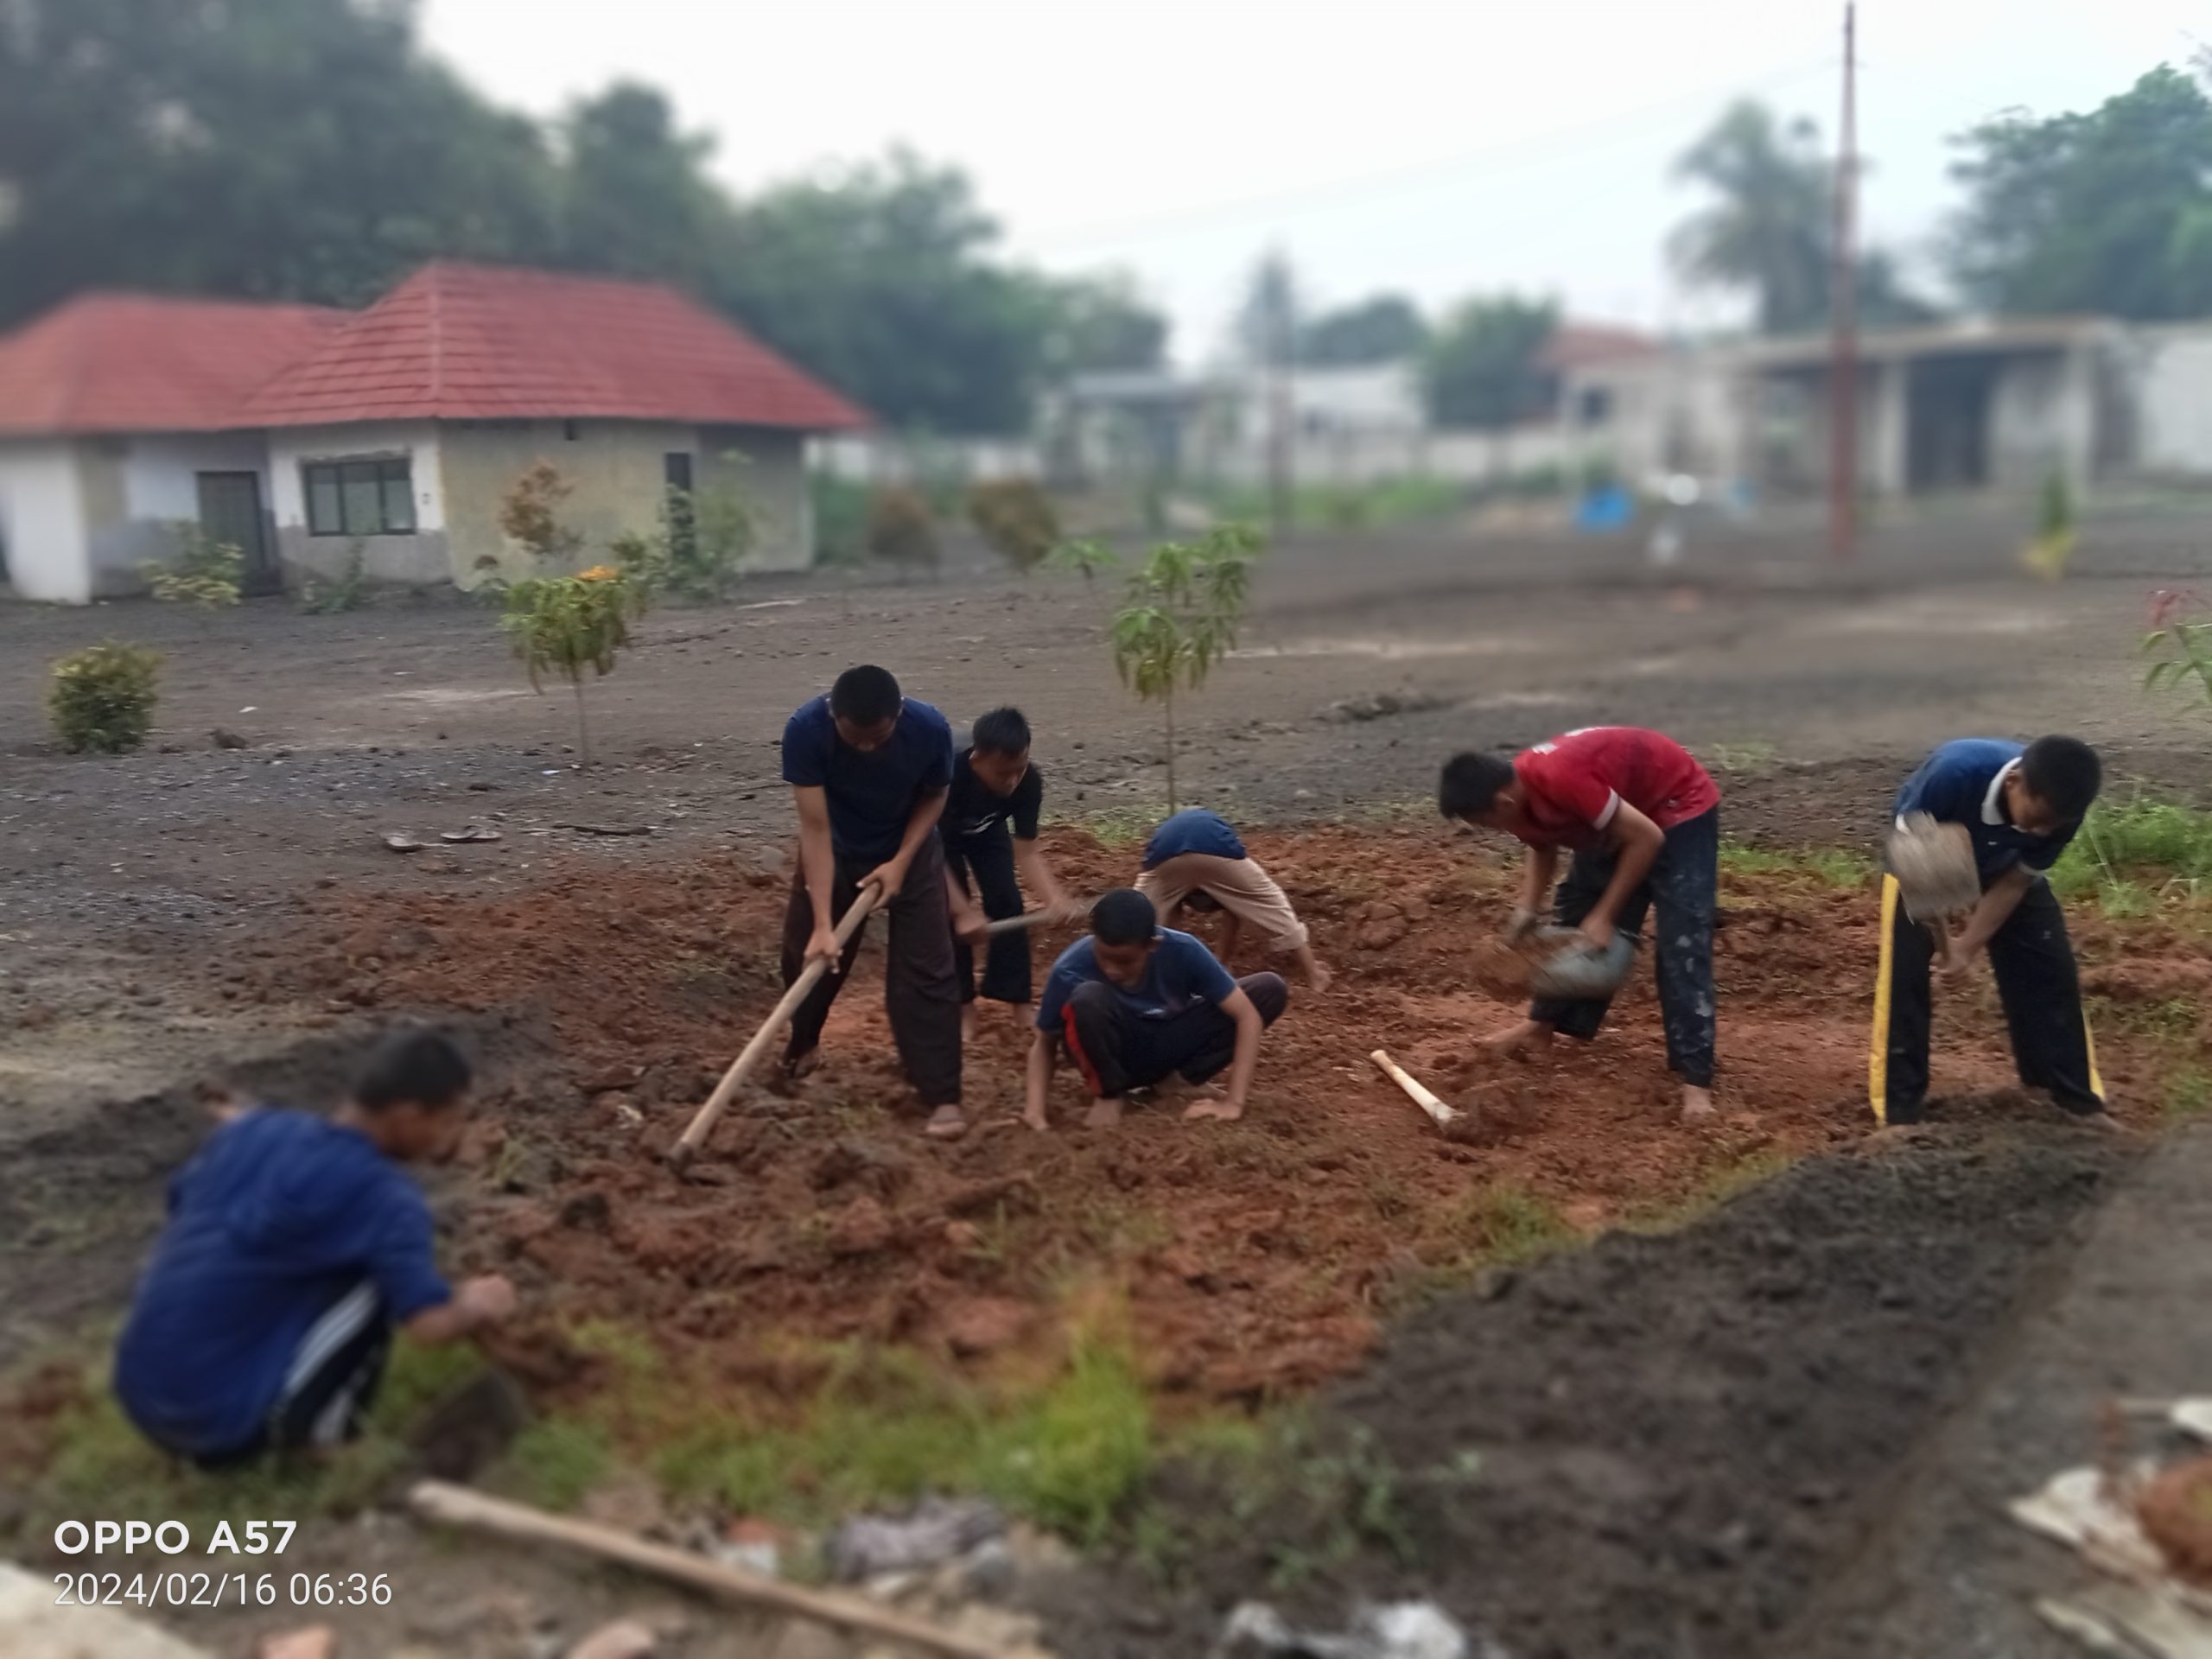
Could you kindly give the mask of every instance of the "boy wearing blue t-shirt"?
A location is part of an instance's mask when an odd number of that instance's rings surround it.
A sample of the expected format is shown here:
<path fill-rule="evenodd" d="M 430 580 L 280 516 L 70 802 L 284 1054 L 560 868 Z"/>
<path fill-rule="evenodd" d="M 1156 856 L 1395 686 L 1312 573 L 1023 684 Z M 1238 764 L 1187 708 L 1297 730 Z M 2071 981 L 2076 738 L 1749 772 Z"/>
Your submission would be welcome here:
<path fill-rule="evenodd" d="M 435 1268 L 431 1217 L 420 1190 L 399 1166 L 448 1156 L 464 1122 L 470 1068 L 448 1038 L 423 1031 L 391 1037 L 374 1052 L 346 1103 L 329 1118 L 267 1107 L 232 1114 L 171 1184 L 168 1219 L 141 1281 L 118 1344 L 112 1382 L 127 1415 L 158 1446 L 213 1468 L 239 1464 L 264 1452 L 330 1447 L 351 1437 L 374 1398 L 396 1327 L 412 1339 L 438 1344 L 460 1338 L 512 1313 L 515 1291 L 503 1276 L 482 1276 L 450 1289 Z"/>
<path fill-rule="evenodd" d="M 2053 735 L 2025 746 L 2003 740 L 1968 739 L 1944 743 L 1905 781 L 1891 808 L 1894 824 L 1915 812 L 1967 829 L 1983 894 L 1955 937 L 1941 937 L 1908 917 L 1895 875 L 1885 873 L 1882 884 L 1881 940 L 1870 1057 L 1869 1092 L 1875 1117 L 1887 1126 L 1920 1122 L 1929 1086 L 1932 967 L 1956 974 L 1985 948 L 1991 960 L 2022 1085 L 2047 1091 L 2070 1114 L 2109 1124 L 2063 912 L 2044 878 L 2078 829 L 2101 787 L 2101 763 L 2093 748 L 2074 738 Z"/>
<path fill-rule="evenodd" d="M 1119 1122 L 1122 1097 L 1172 1078 L 1198 1087 L 1227 1067 L 1227 1090 L 1192 1102 L 1184 1116 L 1234 1121 L 1243 1114 L 1262 1033 L 1287 1007 L 1289 988 L 1281 976 L 1268 972 L 1234 979 L 1198 938 L 1160 926 L 1153 902 L 1140 892 L 1124 887 L 1104 893 L 1090 909 L 1090 934 L 1064 950 L 1049 974 L 1039 1009 L 1028 1063 L 1024 1122 L 1033 1130 L 1047 1128 L 1046 1100 L 1058 1050 L 1064 1046 L 1081 1071 L 1094 1102 L 1089 1124 L 1105 1128 Z"/>
<path fill-rule="evenodd" d="M 792 1017 L 783 1070 L 794 1080 L 811 1071 L 829 1009 L 860 948 L 865 928 L 856 930 L 840 953 L 834 929 L 865 887 L 877 890 L 876 907 L 890 913 L 885 1004 L 896 1049 L 918 1098 L 931 1113 L 927 1133 L 947 1139 L 963 1134 L 960 1001 L 942 844 L 937 830 L 953 772 L 950 724 L 934 706 L 903 696 L 895 677 L 880 667 L 861 664 L 841 673 L 829 695 L 804 704 L 788 720 L 782 743 L 783 778 L 792 788 L 799 823 L 799 868 L 787 906 L 782 944 L 782 976 L 788 988 L 815 959 L 830 966 Z"/>

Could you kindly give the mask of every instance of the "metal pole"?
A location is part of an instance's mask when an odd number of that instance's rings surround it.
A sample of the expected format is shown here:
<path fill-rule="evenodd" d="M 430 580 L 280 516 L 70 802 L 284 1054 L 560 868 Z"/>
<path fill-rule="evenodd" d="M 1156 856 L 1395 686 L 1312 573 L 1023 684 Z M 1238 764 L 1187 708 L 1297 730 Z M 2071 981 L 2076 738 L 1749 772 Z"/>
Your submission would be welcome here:
<path fill-rule="evenodd" d="M 1835 181 L 1832 289 L 1830 512 L 1830 552 L 1838 560 L 1850 560 L 1856 553 L 1858 384 L 1855 203 L 1858 164 L 1855 113 L 1855 0 L 1847 0 L 1844 18 L 1844 59 L 1840 141 Z"/>
<path fill-rule="evenodd" d="M 1291 528 L 1293 486 L 1294 402 L 1291 385 L 1296 328 L 1288 281 L 1286 276 L 1270 341 L 1269 430 L 1269 505 L 1272 536 L 1279 542 Z"/>

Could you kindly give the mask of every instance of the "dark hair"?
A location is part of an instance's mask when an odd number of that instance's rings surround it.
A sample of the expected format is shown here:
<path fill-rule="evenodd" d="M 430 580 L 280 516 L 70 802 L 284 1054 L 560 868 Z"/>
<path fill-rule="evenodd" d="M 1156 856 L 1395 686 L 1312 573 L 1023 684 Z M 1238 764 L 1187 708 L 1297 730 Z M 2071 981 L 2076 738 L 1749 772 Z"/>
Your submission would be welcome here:
<path fill-rule="evenodd" d="M 1513 783 L 1516 774 L 1510 760 L 1494 753 L 1470 752 L 1454 755 L 1440 770 L 1437 800 L 1443 817 L 1457 819 L 1490 810 L 1502 791 Z"/>
<path fill-rule="evenodd" d="M 1158 916 L 1153 902 L 1146 894 L 1134 888 L 1116 888 L 1105 893 L 1093 905 L 1090 913 L 1090 931 L 1096 939 L 1111 946 L 1151 943 L 1158 930 Z"/>
<path fill-rule="evenodd" d="M 354 1103 L 371 1113 L 410 1102 L 434 1109 L 452 1104 L 467 1091 L 473 1079 L 470 1065 L 451 1038 L 433 1028 L 402 1031 L 385 1037 L 374 1048 L 359 1074 L 352 1094 Z"/>
<path fill-rule="evenodd" d="M 2075 822 L 2084 817 L 2099 793 L 2101 782 L 2101 765 L 2096 752 L 2079 739 L 2063 735 L 2045 735 L 2029 744 L 2021 759 L 2022 776 L 2028 789 L 2066 823 Z"/>
<path fill-rule="evenodd" d="M 988 712 L 976 719 L 971 728 L 971 747 L 983 753 L 1012 755 L 1026 753 L 1031 747 L 1032 735 L 1028 722 L 1017 709 L 1003 706 Z"/>
<path fill-rule="evenodd" d="M 874 726 L 893 718 L 901 712 L 902 695 L 899 683 L 887 669 L 865 664 L 849 668 L 838 677 L 830 695 L 832 715 L 861 726 Z"/>

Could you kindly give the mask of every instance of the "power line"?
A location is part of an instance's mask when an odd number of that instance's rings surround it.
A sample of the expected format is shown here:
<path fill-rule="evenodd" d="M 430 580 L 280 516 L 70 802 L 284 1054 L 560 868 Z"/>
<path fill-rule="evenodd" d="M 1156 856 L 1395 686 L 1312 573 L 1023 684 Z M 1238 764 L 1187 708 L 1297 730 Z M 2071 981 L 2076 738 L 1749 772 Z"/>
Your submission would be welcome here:
<path fill-rule="evenodd" d="M 1287 190 L 1223 200 L 1168 213 L 1051 232 L 1026 239 L 1037 252 L 1067 252 L 1170 232 L 1238 222 L 1301 205 L 1405 188 L 1430 178 L 1455 183 L 1534 171 L 1573 157 L 1575 143 L 1593 149 L 1669 125 L 1685 111 L 1710 106 L 1717 100 L 1764 93 L 1834 67 L 1834 57 L 1826 54 L 1774 68 L 1748 81 L 1733 80 L 1588 123 L 1482 149 Z M 1497 162 L 1468 169 L 1468 162 Z"/>

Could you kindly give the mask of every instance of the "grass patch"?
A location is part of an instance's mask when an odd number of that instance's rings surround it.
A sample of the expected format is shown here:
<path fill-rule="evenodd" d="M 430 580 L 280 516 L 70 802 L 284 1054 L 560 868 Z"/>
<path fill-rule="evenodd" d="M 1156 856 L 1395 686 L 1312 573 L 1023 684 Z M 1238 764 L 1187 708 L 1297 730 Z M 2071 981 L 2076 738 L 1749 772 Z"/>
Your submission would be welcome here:
<path fill-rule="evenodd" d="M 1758 739 L 1735 743 L 1719 743 L 1703 748 L 1697 756 L 1709 770 L 1739 777 L 1754 777 L 1772 770 L 1779 756 L 1775 745 Z"/>
<path fill-rule="evenodd" d="M 1148 806 L 1113 807 L 1086 813 L 1046 814 L 1043 822 L 1051 825 L 1069 827 L 1085 830 L 1103 848 L 1116 850 L 1147 841 L 1154 830 L 1169 815 L 1164 804 Z"/>
<path fill-rule="evenodd" d="M 2212 1073 L 2197 1065 L 2189 1065 L 2169 1075 L 2161 1100 L 2161 1115 L 2169 1124 L 2177 1124 L 2202 1118 L 2212 1111 Z"/>
<path fill-rule="evenodd" d="M 1639 1207 L 1623 1221 L 1624 1230 L 1652 1234 L 1674 1232 L 1698 1223 L 1735 1198 L 1785 1172 L 1796 1160 L 1786 1153 L 1770 1147 L 1744 1154 L 1714 1166 L 1689 1192 L 1675 1199 L 1656 1201 Z"/>
<path fill-rule="evenodd" d="M 410 1464 L 409 1436 L 429 1408 L 482 1366 L 481 1358 L 465 1346 L 431 1347 L 404 1342 L 397 1345 L 382 1394 L 361 1438 L 325 1462 L 267 1462 L 223 1473 L 206 1473 L 154 1447 L 126 1418 L 108 1385 L 109 1344 L 105 1335 L 76 1356 L 48 1357 L 36 1369 L 72 1363 L 80 1369 L 75 1395 L 50 1421 L 41 1463 L 34 1469 L 11 1471 L 11 1485 L 22 1501 L 14 1520 L 21 1539 L 47 1538 L 59 1520 L 91 1514 L 157 1516 L 184 1521 L 197 1535 L 242 1514 L 283 1515 L 301 1519 L 353 1512 L 377 1501 Z"/>
<path fill-rule="evenodd" d="M 1719 870 L 1729 874 L 1756 877 L 1810 877 L 1838 889 L 1854 889 L 1866 882 L 1877 867 L 1872 856 L 1844 849 L 1781 849 L 1757 847 L 1734 842 L 1724 842 L 1718 854 Z"/>
<path fill-rule="evenodd" d="M 1509 1182 L 1479 1189 L 1445 1212 L 1426 1229 L 1422 1243 L 1415 1248 L 1425 1269 L 1408 1288 L 1409 1300 L 1418 1301 L 1448 1292 L 1486 1269 L 1520 1267 L 1580 1243 L 1581 1236 L 1549 1200 Z"/>
<path fill-rule="evenodd" d="M 2212 812 L 2140 797 L 2128 802 L 2097 804 L 2049 875 L 2052 888 L 2062 898 L 2098 897 L 2107 915 L 2117 920 L 2148 913 L 2168 893 L 2193 900 L 2212 893 Z"/>

